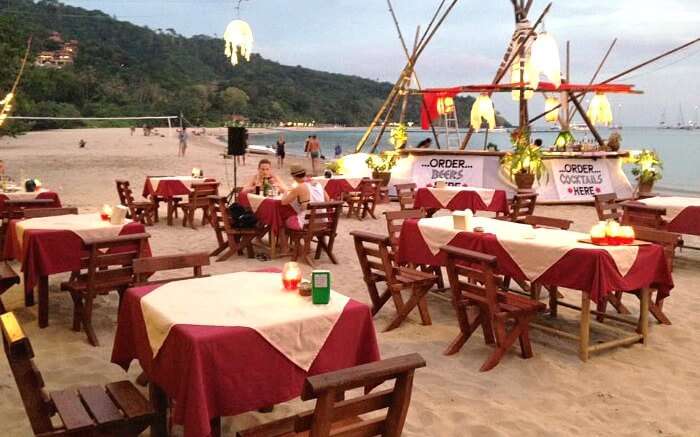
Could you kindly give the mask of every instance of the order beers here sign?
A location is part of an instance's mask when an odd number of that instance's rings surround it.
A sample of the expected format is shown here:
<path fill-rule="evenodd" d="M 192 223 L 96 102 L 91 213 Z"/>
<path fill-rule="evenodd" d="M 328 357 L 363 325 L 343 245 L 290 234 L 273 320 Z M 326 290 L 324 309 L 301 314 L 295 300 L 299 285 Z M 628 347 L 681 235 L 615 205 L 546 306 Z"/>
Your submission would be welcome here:
<path fill-rule="evenodd" d="M 446 180 L 448 186 L 461 186 L 465 184 L 469 186 L 477 186 L 479 187 L 483 185 L 484 161 L 484 156 L 452 155 L 446 155 L 442 156 L 418 156 L 414 157 L 415 161 L 413 165 L 413 178 L 415 182 L 421 186 L 434 183 L 435 180 L 440 179 Z"/>
<path fill-rule="evenodd" d="M 554 160 L 550 161 L 555 184 L 560 200 L 592 200 L 594 195 L 613 192 L 613 189 L 608 167 L 605 160 L 587 161 L 573 159 L 571 160 Z"/>

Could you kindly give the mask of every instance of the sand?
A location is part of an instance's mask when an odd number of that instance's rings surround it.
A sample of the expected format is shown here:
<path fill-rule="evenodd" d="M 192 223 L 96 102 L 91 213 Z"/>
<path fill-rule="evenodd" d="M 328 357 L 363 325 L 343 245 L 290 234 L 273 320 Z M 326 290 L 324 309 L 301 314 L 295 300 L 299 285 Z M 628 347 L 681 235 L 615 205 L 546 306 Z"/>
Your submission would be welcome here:
<path fill-rule="evenodd" d="M 429 365 L 417 372 L 410 410 L 404 432 L 405 436 L 603 436 L 700 435 L 700 415 L 699 365 L 700 345 L 694 339 L 700 328 L 700 300 L 693 287 L 699 282 L 700 255 L 685 250 L 679 257 L 674 275 L 676 287 L 664 308 L 674 324 L 668 327 L 652 323 L 648 346 L 637 345 L 593 355 L 587 363 L 579 362 L 575 345 L 537 332 L 532 333 L 535 357 L 523 361 L 514 348 L 493 371 L 484 374 L 477 371 L 489 352 L 478 332 L 456 356 L 446 357 L 441 353 L 458 332 L 451 304 L 439 296 L 429 296 L 433 326 L 421 326 L 416 315 L 391 333 L 382 333 L 394 311 L 389 304 L 374 318 L 383 357 L 415 352 L 422 353 Z M 218 155 L 224 149 L 203 138 L 193 137 L 185 159 L 178 159 L 176 138 L 130 136 L 128 129 L 46 131 L 0 141 L 0 159 L 4 160 L 10 174 L 40 177 L 46 186 L 58 191 L 64 204 L 79 207 L 82 212 L 95 211 L 104 203 L 116 203 L 115 178 L 129 179 L 139 195 L 146 175 L 188 174 L 193 166 L 204 169 L 205 175 L 218 178 L 227 192 L 233 168 Z M 140 367 L 135 363 L 128 374 L 109 362 L 117 314 L 116 294 L 99 299 L 94 321 L 102 346 L 95 348 L 88 344 L 84 334 L 70 331 L 72 303 L 68 295 L 57 290 L 65 275 L 51 276 L 50 328 L 38 330 L 36 307 L 23 307 L 21 287 L 15 287 L 2 296 L 6 307 L 17 314 L 33 344 L 37 363 L 50 390 L 85 384 L 100 384 L 137 376 Z M 385 234 L 385 221 L 342 219 L 335 251 L 341 264 L 333 265 L 324 258 L 319 267 L 332 269 L 336 290 L 362 302 L 369 302 L 349 233 L 356 228 Z M 210 227 L 183 228 L 180 222 L 170 228 L 163 222 L 148 229 L 155 254 L 163 255 L 181 252 L 210 251 L 215 247 L 214 234 Z M 30 428 L 6 360 L 0 358 L 0 436 L 31 436 Z M 272 414 L 249 413 L 224 420 L 224 435 L 233 435 L 236 429 L 290 414 L 311 407 L 296 400 L 277 407 Z M 538 207 L 538 214 L 575 219 L 575 230 L 588 230 L 596 218 L 592 206 Z M 215 263 L 206 271 L 212 274 L 283 265 L 285 259 L 265 262 L 236 258 L 223 263 Z M 250 156 L 240 175 L 251 175 L 259 157 Z M 581 301 L 578 291 L 562 290 L 569 302 Z M 625 300 L 633 313 L 638 309 L 634 297 Z M 573 321 L 578 315 L 565 309 L 562 314 Z M 396 204 L 380 206 L 379 211 L 398 208 Z M 77 148 L 80 138 L 87 142 L 86 150 Z"/>

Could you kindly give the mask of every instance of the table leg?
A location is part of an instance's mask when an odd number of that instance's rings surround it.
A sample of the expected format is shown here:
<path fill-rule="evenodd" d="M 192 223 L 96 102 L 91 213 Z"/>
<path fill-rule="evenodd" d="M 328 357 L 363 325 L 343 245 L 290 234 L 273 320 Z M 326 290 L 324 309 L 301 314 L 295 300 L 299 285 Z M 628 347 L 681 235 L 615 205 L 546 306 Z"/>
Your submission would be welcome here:
<path fill-rule="evenodd" d="M 49 314 L 48 295 L 49 292 L 48 275 L 41 275 L 39 279 L 38 299 L 39 311 L 38 309 L 39 315 L 38 317 L 39 321 L 39 327 L 44 328 L 48 327 Z"/>
<path fill-rule="evenodd" d="M 278 235 L 275 231 L 271 229 L 270 232 L 269 238 L 270 246 L 270 259 L 276 259 L 277 257 L 277 253 Z"/>
<path fill-rule="evenodd" d="M 27 272 L 26 269 L 23 273 L 24 290 L 25 298 L 25 306 L 30 307 L 28 306 L 32 306 L 35 304 L 34 295 L 34 289 L 29 287 L 28 284 L 27 276 Z"/>
<path fill-rule="evenodd" d="M 642 343 L 647 344 L 649 312 L 649 307 L 651 291 L 649 288 L 642 288 L 640 291 L 640 316 L 639 318 L 637 332 L 642 335 Z"/>
<path fill-rule="evenodd" d="M 167 223 L 168 227 L 173 225 L 173 221 L 174 203 L 172 199 L 168 199 L 167 202 Z"/>
<path fill-rule="evenodd" d="M 590 293 L 586 292 L 582 292 L 581 313 L 579 343 L 579 356 L 582 362 L 587 362 L 589 355 L 590 322 Z"/>
<path fill-rule="evenodd" d="M 167 437 L 168 433 L 167 428 L 167 416 L 168 400 L 166 395 L 162 389 L 152 382 L 149 385 L 149 392 L 151 403 L 156 414 L 156 417 L 151 427 L 151 436 L 156 437 Z"/>
<path fill-rule="evenodd" d="M 278 240 L 282 254 L 288 254 L 289 252 L 289 244 L 288 239 L 286 234 L 286 230 L 283 226 L 279 232 L 278 236 Z"/>

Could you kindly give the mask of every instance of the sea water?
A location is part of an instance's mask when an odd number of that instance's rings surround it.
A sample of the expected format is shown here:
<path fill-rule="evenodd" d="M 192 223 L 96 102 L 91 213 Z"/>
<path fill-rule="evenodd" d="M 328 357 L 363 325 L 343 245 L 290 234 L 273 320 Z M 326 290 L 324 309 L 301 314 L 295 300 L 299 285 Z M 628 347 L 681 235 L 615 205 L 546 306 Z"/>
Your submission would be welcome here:
<path fill-rule="evenodd" d="M 700 130 L 683 130 L 634 127 L 626 127 L 618 131 L 622 137 L 621 149 L 628 150 L 652 149 L 657 151 L 664 163 L 663 178 L 656 186 L 655 190 L 666 194 L 693 195 L 700 196 Z M 305 139 L 312 134 L 316 134 L 322 146 L 322 154 L 329 159 L 333 158 L 335 145 L 340 145 L 344 154 L 353 152 L 365 130 L 364 129 L 346 129 L 315 131 L 295 131 L 281 130 L 277 133 L 251 135 L 250 144 L 273 146 L 281 133 L 285 136 L 287 153 L 298 155 L 303 154 Z M 470 150 L 482 150 L 486 143 L 495 143 L 502 152 L 510 149 L 509 133 L 503 131 L 489 133 L 487 138 L 483 131 L 473 135 L 469 145 Z M 424 139 L 432 137 L 431 131 L 408 130 L 409 144 L 415 144 Z M 557 132 L 533 132 L 532 137 L 542 139 L 545 147 L 551 145 L 556 138 Z M 587 139 L 592 142 L 593 138 L 589 131 L 575 131 L 574 136 L 579 140 Z M 380 145 L 380 150 L 390 150 L 389 133 L 387 129 Z M 374 130 L 363 151 L 369 151 L 378 130 Z M 613 130 L 604 128 L 599 131 L 603 138 L 607 138 Z M 445 135 L 439 136 L 443 149 L 447 143 Z M 458 148 L 454 134 L 451 139 L 451 148 Z M 633 166 L 627 166 L 626 170 L 632 182 L 629 172 Z"/>

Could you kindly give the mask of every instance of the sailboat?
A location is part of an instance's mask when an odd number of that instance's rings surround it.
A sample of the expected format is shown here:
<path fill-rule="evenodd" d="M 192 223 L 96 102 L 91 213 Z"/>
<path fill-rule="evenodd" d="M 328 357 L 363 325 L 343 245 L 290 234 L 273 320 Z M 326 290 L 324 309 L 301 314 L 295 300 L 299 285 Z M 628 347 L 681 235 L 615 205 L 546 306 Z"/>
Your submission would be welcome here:
<path fill-rule="evenodd" d="M 658 129 L 671 129 L 671 127 L 666 124 L 666 110 L 664 109 L 661 115 L 661 119 L 658 126 Z"/>
<path fill-rule="evenodd" d="M 683 130 L 689 130 L 693 129 L 692 122 L 688 123 L 685 122 L 685 119 L 683 111 L 682 104 L 679 104 L 679 120 L 677 124 L 676 129 Z"/>

